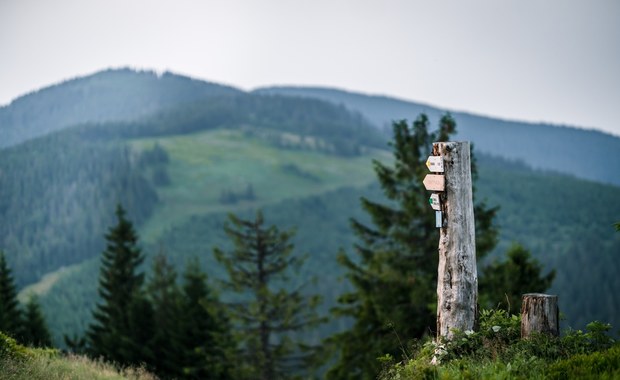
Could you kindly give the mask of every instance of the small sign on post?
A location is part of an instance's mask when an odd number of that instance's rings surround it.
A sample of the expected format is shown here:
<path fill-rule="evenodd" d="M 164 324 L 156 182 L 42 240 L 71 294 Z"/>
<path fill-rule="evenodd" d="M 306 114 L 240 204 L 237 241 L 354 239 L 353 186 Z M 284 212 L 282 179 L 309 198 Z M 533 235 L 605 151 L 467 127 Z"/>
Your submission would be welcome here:
<path fill-rule="evenodd" d="M 428 169 L 432 172 L 436 172 L 443 173 L 444 171 L 444 162 L 442 157 L 440 156 L 429 156 L 426 162 L 426 165 Z"/>
<path fill-rule="evenodd" d="M 423 181 L 424 187 L 425 185 L 426 190 L 433 191 L 444 191 L 445 189 L 445 182 L 444 175 L 431 174 L 427 174 L 424 179 Z"/>
<path fill-rule="evenodd" d="M 432 193 L 429 199 L 429 204 L 430 204 L 432 209 L 438 211 L 442 210 L 441 209 L 440 198 L 438 193 Z"/>

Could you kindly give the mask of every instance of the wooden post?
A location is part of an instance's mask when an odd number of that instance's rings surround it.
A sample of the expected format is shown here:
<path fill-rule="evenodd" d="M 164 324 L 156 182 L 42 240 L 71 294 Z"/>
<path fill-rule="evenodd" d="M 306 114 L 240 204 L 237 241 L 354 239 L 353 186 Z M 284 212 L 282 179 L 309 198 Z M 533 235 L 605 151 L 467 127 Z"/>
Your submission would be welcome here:
<path fill-rule="evenodd" d="M 438 337 L 452 339 L 454 328 L 462 331 L 473 330 L 477 315 L 478 289 L 475 244 L 475 228 L 472 187 L 470 153 L 470 142 L 442 142 L 433 144 L 433 155 L 443 157 L 445 176 L 445 192 L 441 194 L 442 202 L 443 225 L 440 230 L 438 276 L 437 293 L 438 297 L 437 316 L 437 331 Z"/>
<path fill-rule="evenodd" d="M 521 338 L 528 338 L 532 333 L 539 333 L 559 337 L 559 318 L 558 299 L 557 295 L 552 295 L 533 293 L 522 295 L 521 322 Z"/>

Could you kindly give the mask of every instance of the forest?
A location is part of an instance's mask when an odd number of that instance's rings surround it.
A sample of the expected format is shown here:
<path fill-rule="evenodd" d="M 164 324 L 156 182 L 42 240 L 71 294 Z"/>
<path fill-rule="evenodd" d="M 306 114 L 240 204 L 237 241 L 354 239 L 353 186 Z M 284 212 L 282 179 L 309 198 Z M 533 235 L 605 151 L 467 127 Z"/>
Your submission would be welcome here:
<path fill-rule="evenodd" d="M 376 378 L 382 371 L 381 356 L 402 359 L 402 344 L 424 339 L 434 327 L 437 234 L 421 183 L 426 167 L 422 164 L 432 142 L 459 136 L 459 119 L 445 113 L 436 121 L 421 114 L 393 124 L 387 133 L 377 128 L 360 113 L 319 99 L 259 93 L 248 94 L 210 84 L 206 87 L 166 75 L 161 85 L 174 81 L 173 91 L 187 94 L 183 103 L 167 103 L 153 113 L 121 115 L 115 120 L 82 119 L 63 127 L 25 134 L 0 151 L 0 245 L 6 304 L 14 305 L 13 319 L 22 323 L 9 326 L 3 313 L 0 328 L 24 345 L 41 343 L 108 359 L 124 365 L 141 365 L 166 378 L 243 378 L 287 378 L 315 376 L 334 378 Z M 544 291 L 559 295 L 564 328 L 582 329 L 593 320 L 618 326 L 620 284 L 614 271 L 619 265 L 620 234 L 613 231 L 620 214 L 620 188 L 551 171 L 533 169 L 525 163 L 479 152 L 474 140 L 476 205 L 481 307 L 506 312 L 487 316 L 510 326 L 510 313 L 518 313 L 520 293 Z M 265 255 L 248 255 L 257 244 L 248 241 L 258 235 L 270 246 L 272 283 L 249 280 L 252 267 L 239 264 Z M 26 338 L 29 325 L 46 326 L 47 338 Z M 568 358 L 574 352 L 561 347 L 563 354 L 550 357 L 549 362 Z M 116 257 L 127 247 L 127 262 Z M 364 339 L 370 328 L 376 340 Z M 201 342 L 188 338 L 206 333 Z M 71 92 L 81 86 L 69 81 Z M 111 72 L 101 76 L 134 74 Z M 219 364 L 241 362 L 234 367 Z"/>

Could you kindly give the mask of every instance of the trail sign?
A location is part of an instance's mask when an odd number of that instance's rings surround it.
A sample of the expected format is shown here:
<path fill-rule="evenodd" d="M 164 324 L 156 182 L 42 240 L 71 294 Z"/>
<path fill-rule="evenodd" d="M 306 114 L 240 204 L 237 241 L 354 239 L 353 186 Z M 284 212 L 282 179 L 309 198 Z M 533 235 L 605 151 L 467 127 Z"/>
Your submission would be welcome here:
<path fill-rule="evenodd" d="M 435 193 L 433 193 L 429 199 L 429 203 L 431 206 L 433 210 L 440 211 L 441 209 L 439 194 Z"/>
<path fill-rule="evenodd" d="M 425 186 L 426 190 L 433 191 L 444 191 L 445 189 L 445 179 L 444 175 L 428 174 L 424 178 L 423 182 L 424 186 Z"/>
<path fill-rule="evenodd" d="M 436 218 L 435 219 L 435 227 L 438 228 L 442 228 L 443 221 L 442 216 L 442 212 L 440 211 L 435 211 Z"/>
<path fill-rule="evenodd" d="M 443 157 L 439 156 L 429 156 L 426 162 L 426 165 L 431 172 L 438 172 L 443 173 L 444 171 L 444 166 Z"/>

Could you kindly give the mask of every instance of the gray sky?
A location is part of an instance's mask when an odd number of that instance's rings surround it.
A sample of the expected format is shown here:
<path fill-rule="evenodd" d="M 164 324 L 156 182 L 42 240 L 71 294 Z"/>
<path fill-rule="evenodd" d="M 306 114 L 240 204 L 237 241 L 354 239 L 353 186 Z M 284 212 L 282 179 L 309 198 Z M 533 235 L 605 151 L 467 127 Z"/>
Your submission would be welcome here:
<path fill-rule="evenodd" d="M 446 108 L 511 119 L 538 121 L 600 129 L 620 136 L 620 1 L 614 0 L 408 0 L 219 0 L 173 0 L 0 0 L 0 104 L 8 104 L 12 99 L 38 88 L 107 68 L 126 66 L 142 69 L 167 70 L 201 79 L 232 85 L 246 90 L 265 85 L 322 85 L 366 93 L 387 95 Z"/>

